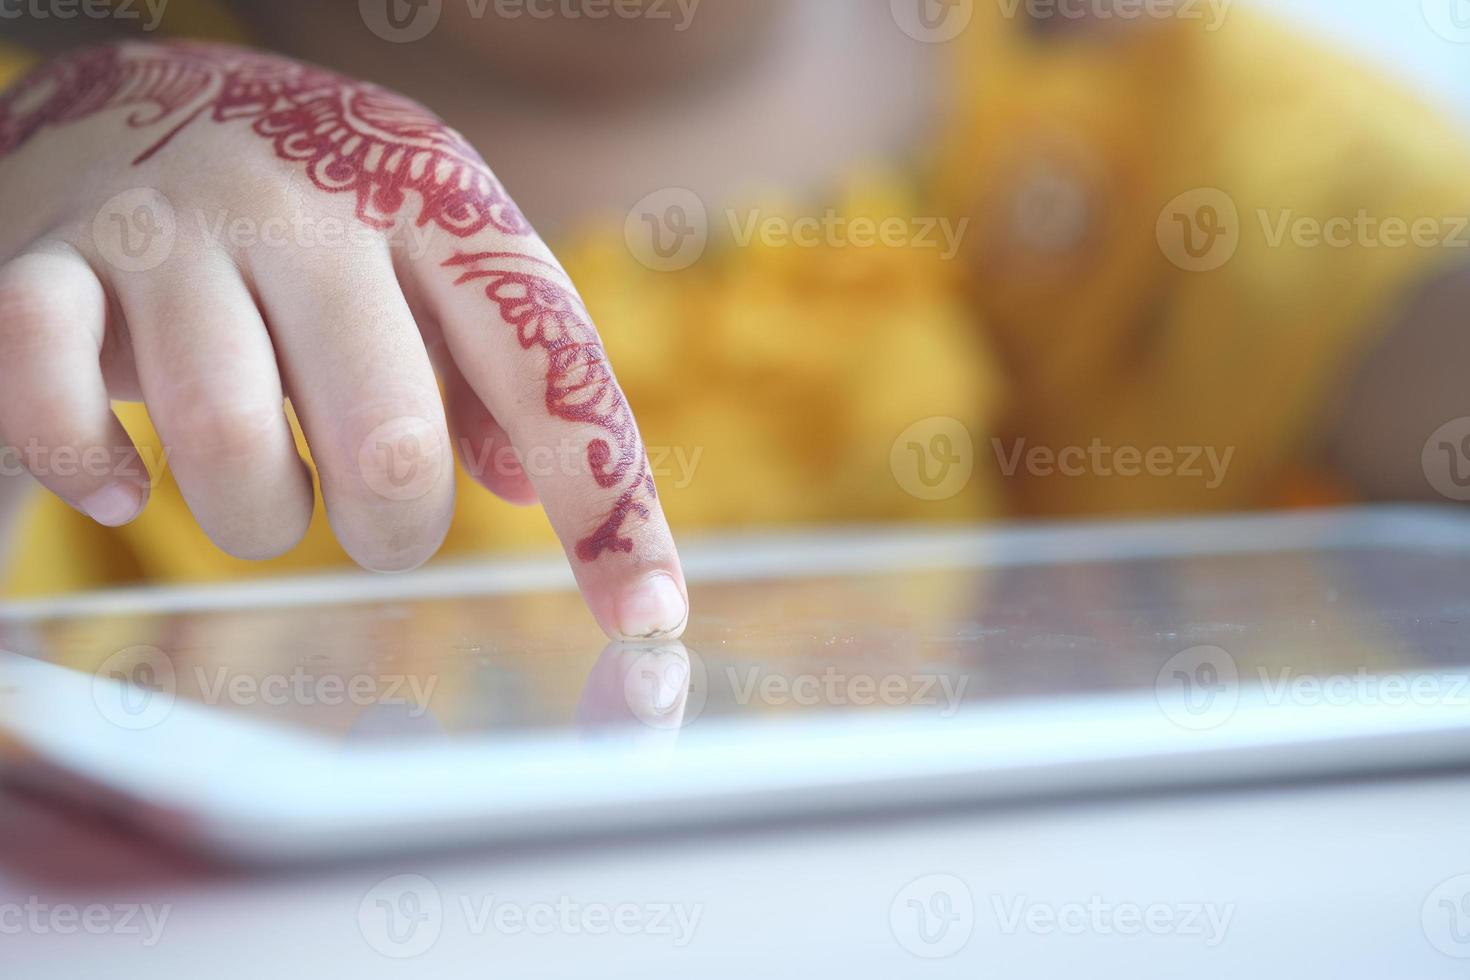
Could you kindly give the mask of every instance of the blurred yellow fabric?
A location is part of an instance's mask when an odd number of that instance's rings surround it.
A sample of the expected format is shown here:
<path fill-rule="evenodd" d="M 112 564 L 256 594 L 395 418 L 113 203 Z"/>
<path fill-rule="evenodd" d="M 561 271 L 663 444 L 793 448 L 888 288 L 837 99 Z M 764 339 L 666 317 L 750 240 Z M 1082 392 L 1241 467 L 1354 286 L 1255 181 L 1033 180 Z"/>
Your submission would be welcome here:
<path fill-rule="evenodd" d="M 1123 39 L 1040 38 L 996 9 L 952 45 L 959 109 L 916 173 L 854 172 L 835 205 L 844 214 L 969 220 L 959 261 L 929 247 L 783 247 L 715 240 L 703 260 L 681 273 L 651 272 L 631 256 L 617 215 L 556 246 L 591 309 L 653 452 L 665 506 L 675 530 L 792 523 L 978 519 L 1010 515 L 1222 510 L 1283 504 L 1317 479 L 1301 461 L 1331 393 L 1410 289 L 1455 254 L 1443 248 L 1308 247 L 1272 236 L 1282 216 L 1451 217 L 1470 205 L 1470 152 L 1446 124 L 1364 68 L 1260 17 L 1234 9 L 1219 33 L 1197 22 L 1156 23 Z M 347 565 L 320 508 L 306 541 L 284 559 L 256 564 L 229 559 L 208 542 L 165 472 L 143 517 L 128 529 L 102 530 L 50 497 L 38 496 L 26 517 L 6 593 L 29 596 L 134 580 L 166 582 L 234 579 Z M 902 433 L 930 418 L 958 419 L 971 436 L 975 474 L 963 490 L 940 501 L 921 499 L 901 473 Z M 552 546 L 544 515 L 503 505 L 462 476 L 448 556 Z M 1058 478 L 1024 462 L 1035 449 L 1100 448 L 1111 462 Z M 1118 452 L 1170 451 L 1172 470 L 1123 476 Z M 149 457 L 162 451 L 141 407 L 119 406 L 125 424 Z M 1229 465 L 1212 486 L 1205 450 Z"/>
<path fill-rule="evenodd" d="M 1310 467 L 1312 439 L 1347 376 L 1417 286 L 1452 263 L 1470 261 L 1470 146 L 1453 126 L 1374 71 L 1250 10 L 1233 8 L 1218 31 L 1203 20 L 1165 20 L 1108 40 L 1032 37 L 984 3 L 991 21 L 968 33 L 975 45 L 962 67 L 963 120 L 951 129 L 939 166 L 941 196 L 978 216 L 970 237 L 973 294 L 1014 397 L 996 432 L 1007 453 L 1017 445 L 1149 450 L 1210 449 L 1231 455 L 1227 479 L 1218 486 L 1178 475 L 1128 477 L 1105 464 L 1065 479 L 1021 472 L 1007 483 L 1011 505 L 1023 513 L 1050 514 L 1225 510 L 1281 504 L 1322 484 Z M 1441 238 L 1424 248 L 1399 239 L 1416 222 L 1429 222 Z M 1341 245 L 1312 239 L 1313 230 L 1342 242 L 1342 221 L 1367 222 Z"/>
<path fill-rule="evenodd" d="M 36 61 L 36 57 L 24 49 L 0 39 L 0 84 L 7 84 Z"/>

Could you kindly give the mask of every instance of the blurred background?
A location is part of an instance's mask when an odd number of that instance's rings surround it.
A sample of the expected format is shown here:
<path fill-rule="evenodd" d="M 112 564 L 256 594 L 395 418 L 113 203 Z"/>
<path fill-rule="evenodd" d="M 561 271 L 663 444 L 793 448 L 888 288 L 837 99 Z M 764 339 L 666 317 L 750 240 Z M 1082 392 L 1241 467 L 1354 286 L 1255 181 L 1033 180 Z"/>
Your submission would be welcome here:
<path fill-rule="evenodd" d="M 615 4 L 593 0 L 180 0 L 92 5 L 73 17 L 40 0 L 6 11 L 0 77 L 13 77 L 49 53 L 103 38 L 200 39 L 259 45 L 380 83 L 425 102 L 477 146 L 563 260 L 585 297 L 640 421 L 675 534 L 750 528 L 1219 512 L 1327 505 L 1377 499 L 1470 499 L 1470 394 L 1460 382 L 1470 343 L 1470 5 L 1463 0 L 862 0 L 657 0 Z M 118 532 L 93 527 L 59 502 L 37 498 L 25 518 L 5 588 L 9 595 L 50 593 L 119 582 L 224 580 L 347 565 L 320 512 L 305 543 L 280 561 L 251 565 L 223 556 L 198 529 L 164 471 L 144 519 Z M 472 480 L 486 458 L 461 440 L 466 466 L 447 557 L 552 549 L 544 517 L 494 502 Z M 166 457 L 140 406 L 120 410 L 148 458 Z"/>
<path fill-rule="evenodd" d="M 1386 4 L 1363 0 L 1347 0 L 1338 4 L 1325 0 L 1250 0 L 1255 6 L 1281 16 L 1316 37 L 1330 40 L 1415 87 L 1422 97 L 1465 119 L 1470 119 L 1470 69 L 1467 65 L 1467 44 L 1450 39 L 1451 43 L 1434 30 L 1434 23 L 1445 23 L 1436 19 L 1433 6 L 1425 4 L 1417 11 L 1414 3 Z M 1443 4 L 1442 9 L 1454 13 L 1452 4 Z"/>

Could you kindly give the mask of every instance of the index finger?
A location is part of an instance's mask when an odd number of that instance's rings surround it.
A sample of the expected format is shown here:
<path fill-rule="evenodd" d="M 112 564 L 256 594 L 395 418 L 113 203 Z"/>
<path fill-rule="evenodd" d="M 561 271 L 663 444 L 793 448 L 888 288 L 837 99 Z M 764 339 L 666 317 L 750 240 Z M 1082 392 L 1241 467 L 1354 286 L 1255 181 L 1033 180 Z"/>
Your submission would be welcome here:
<path fill-rule="evenodd" d="M 545 246 L 529 233 L 519 241 L 487 241 L 492 247 L 479 250 L 458 249 L 418 282 L 425 300 L 433 309 L 456 364 L 477 395 L 507 431 L 561 541 L 592 613 L 608 634 L 621 640 L 680 636 L 688 619 L 687 589 L 636 421 L 584 304 Z"/>

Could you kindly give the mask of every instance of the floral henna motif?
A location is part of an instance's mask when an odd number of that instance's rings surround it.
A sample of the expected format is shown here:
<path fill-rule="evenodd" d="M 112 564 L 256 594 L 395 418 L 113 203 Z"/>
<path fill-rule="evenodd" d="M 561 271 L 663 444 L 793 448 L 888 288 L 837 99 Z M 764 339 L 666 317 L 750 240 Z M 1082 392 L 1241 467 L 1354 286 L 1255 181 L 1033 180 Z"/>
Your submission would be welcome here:
<path fill-rule="evenodd" d="M 577 556 L 584 561 L 593 561 L 605 551 L 631 552 L 634 543 L 620 532 L 630 519 L 646 520 L 650 515 L 648 503 L 658 496 L 629 405 L 613 377 L 598 337 L 578 296 L 554 280 L 515 268 L 536 260 L 512 252 L 457 253 L 444 266 L 463 270 L 455 284 L 484 283 L 484 294 L 497 305 L 503 320 L 515 328 L 521 348 L 544 350 L 549 362 L 545 400 L 549 414 L 567 421 L 597 426 L 610 437 L 593 440 L 587 450 L 587 462 L 596 481 L 605 490 L 627 485 L 604 524 L 576 545 Z"/>
<path fill-rule="evenodd" d="M 419 199 L 418 226 L 432 223 L 458 238 L 468 238 L 488 228 L 510 236 L 529 235 L 530 225 L 464 138 L 413 102 L 385 90 L 297 62 L 213 45 L 176 44 L 150 47 L 141 53 L 121 46 L 96 47 L 48 63 L 0 96 L 0 158 L 13 151 L 44 129 L 77 121 L 107 110 L 130 109 L 126 124 L 135 129 L 173 124 L 134 164 L 147 162 L 201 116 L 219 123 L 247 120 L 256 134 L 270 141 L 278 158 L 303 165 L 312 184 L 328 193 L 354 193 L 358 218 L 374 228 L 390 229 L 412 194 Z M 574 292 L 553 279 L 520 270 L 544 262 L 516 252 L 457 253 L 444 266 L 462 270 L 455 284 L 480 283 L 525 350 L 541 350 L 547 355 L 546 408 L 554 417 L 599 428 L 608 436 L 591 441 L 586 460 L 601 489 L 624 488 L 604 522 L 575 547 L 580 560 L 591 563 L 607 551 L 630 552 L 634 543 L 622 533 L 628 521 L 649 519 L 656 490 L 629 406 L 611 373 L 589 316 Z"/>
<path fill-rule="evenodd" d="M 0 100 L 0 157 L 47 127 L 75 121 L 107 109 L 132 108 L 127 124 L 138 129 L 183 116 L 164 136 L 134 161 L 148 161 L 201 115 L 220 123 L 247 118 L 256 133 L 271 140 L 280 159 L 305 164 L 309 178 L 321 191 L 356 194 L 358 218 L 375 227 L 390 228 L 411 190 L 423 200 L 416 223 L 433 223 L 461 238 L 491 227 L 510 235 L 528 234 L 531 227 L 464 138 L 413 102 L 376 87 L 293 61 L 216 46 L 177 44 L 130 55 L 120 45 L 93 48 L 43 66 Z"/>

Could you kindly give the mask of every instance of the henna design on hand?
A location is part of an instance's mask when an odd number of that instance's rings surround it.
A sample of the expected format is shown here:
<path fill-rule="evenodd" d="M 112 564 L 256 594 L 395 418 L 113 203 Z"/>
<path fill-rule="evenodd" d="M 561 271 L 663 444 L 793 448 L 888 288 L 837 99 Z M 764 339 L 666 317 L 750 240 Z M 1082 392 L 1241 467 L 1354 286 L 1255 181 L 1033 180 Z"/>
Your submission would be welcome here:
<path fill-rule="evenodd" d="M 591 562 L 607 550 L 631 552 L 633 542 L 620 533 L 629 518 L 647 519 L 651 513 L 645 501 L 656 499 L 656 489 L 629 405 L 615 380 L 584 305 L 573 292 L 551 279 L 512 268 L 529 258 L 515 253 L 459 253 L 444 266 L 464 269 L 455 285 L 484 281 L 484 294 L 498 306 L 502 319 L 514 327 L 522 349 L 542 349 L 549 357 L 545 401 L 548 412 L 567 421 L 599 427 L 612 439 L 596 439 L 588 446 L 587 461 L 597 484 L 605 489 L 627 486 L 603 524 L 575 547 L 580 560 Z"/>
<path fill-rule="evenodd" d="M 476 152 L 457 133 L 414 102 L 374 86 L 290 60 L 209 45 L 173 44 L 150 47 L 145 53 L 130 54 L 121 46 L 94 47 L 43 65 L 0 99 L 0 157 L 10 152 L 47 127 L 77 121 L 109 109 L 130 108 L 127 125 L 137 130 L 183 117 L 133 163 L 147 162 L 201 115 L 220 123 L 248 118 L 255 133 L 271 140 L 280 160 L 304 163 L 310 180 L 324 192 L 356 194 L 358 218 L 375 227 L 388 228 L 405 203 L 406 192 L 416 192 L 422 201 L 417 224 L 434 223 L 459 237 L 469 237 L 490 226 L 508 235 L 527 235 L 532 229 Z"/>
<path fill-rule="evenodd" d="M 0 96 L 0 158 L 8 155 L 47 128 L 79 121 L 106 111 L 128 109 L 128 128 L 170 127 L 132 162 L 139 166 L 165 149 L 179 134 L 201 117 L 222 124 L 247 119 L 254 133 L 270 142 L 278 159 L 303 165 L 311 183 L 324 192 L 354 194 L 358 219 L 375 228 L 389 230 L 412 196 L 418 197 L 417 225 L 432 224 L 463 240 L 489 229 L 504 236 L 529 236 L 533 230 L 481 158 L 460 135 L 418 104 L 388 91 L 291 60 L 221 46 L 181 43 L 134 48 L 123 44 L 91 48 L 48 62 Z M 479 283 L 523 349 L 546 353 L 546 408 L 554 418 L 600 428 L 606 437 L 592 440 L 585 454 L 594 479 L 602 489 L 624 488 L 603 523 L 575 546 L 578 559 L 591 563 L 607 551 L 630 552 L 634 543 L 622 532 L 628 521 L 649 519 L 657 493 L 632 413 L 613 376 L 584 305 L 555 266 L 520 252 L 458 252 L 443 265 L 459 272 L 456 285 Z M 525 271 L 526 265 L 545 267 L 550 275 Z"/>

